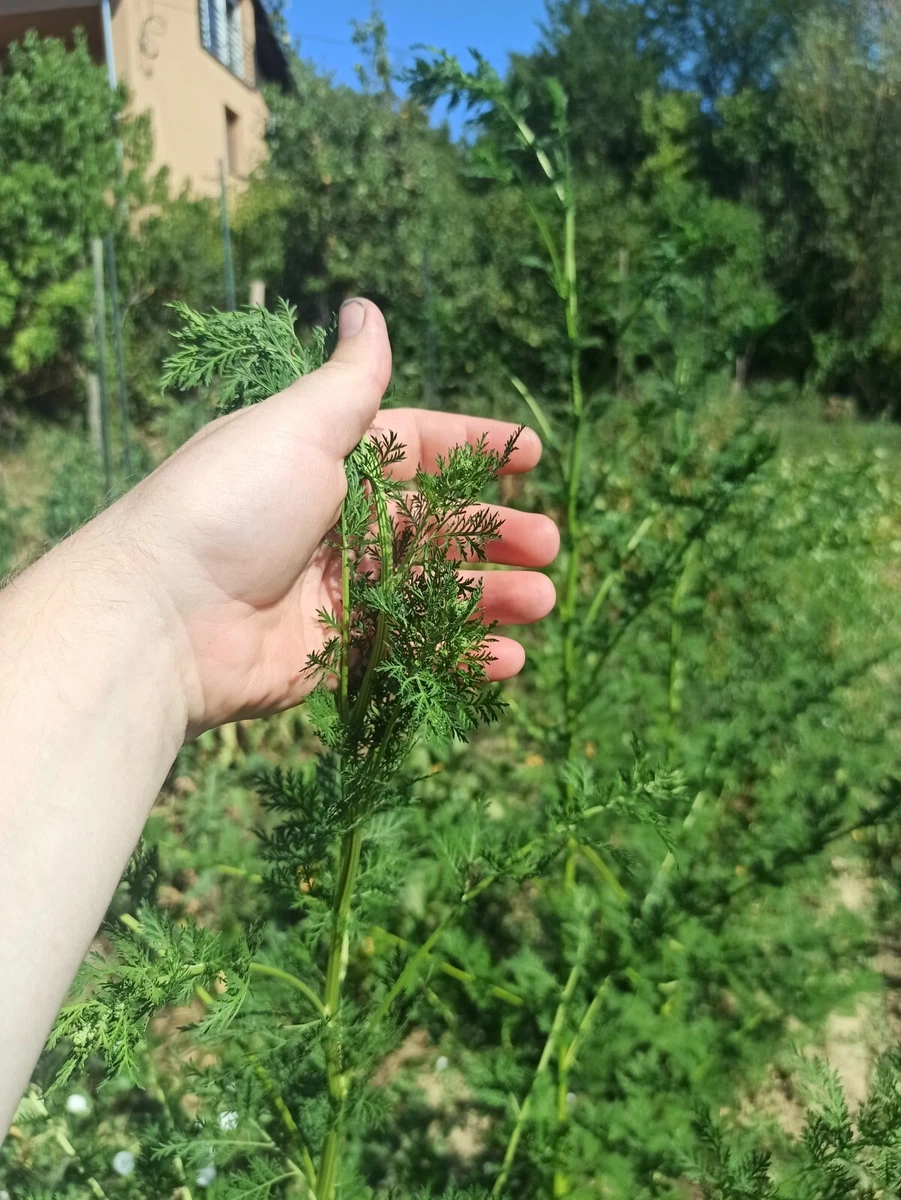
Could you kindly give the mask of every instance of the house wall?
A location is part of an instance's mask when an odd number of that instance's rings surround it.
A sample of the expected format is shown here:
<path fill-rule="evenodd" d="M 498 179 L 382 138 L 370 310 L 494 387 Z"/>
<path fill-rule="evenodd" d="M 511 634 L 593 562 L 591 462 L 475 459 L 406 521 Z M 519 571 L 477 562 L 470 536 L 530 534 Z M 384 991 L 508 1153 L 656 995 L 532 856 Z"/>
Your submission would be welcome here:
<path fill-rule="evenodd" d="M 244 77 L 240 78 L 202 46 L 198 0 L 166 0 L 166 4 L 143 0 L 112 0 L 112 27 L 116 72 L 130 88 L 132 112 L 149 111 L 154 143 L 154 167 L 169 167 L 173 192 L 188 184 L 194 196 L 218 196 L 220 158 L 229 166 L 230 184 L 239 186 L 265 156 L 265 133 L 269 110 L 255 85 L 255 26 L 252 0 L 238 0 L 244 44 Z M 71 42 L 75 28 L 84 27 L 92 55 L 100 64 L 105 60 L 100 0 L 0 0 L 0 56 L 11 41 L 21 39 L 29 28 Z"/>
<path fill-rule="evenodd" d="M 217 195 L 219 190 L 219 159 L 231 164 L 230 181 L 240 183 L 265 156 L 265 133 L 268 111 L 260 91 L 237 76 L 202 45 L 197 0 L 176 0 L 150 8 L 141 0 L 113 0 L 113 39 L 117 74 L 130 85 L 133 112 L 149 110 L 153 132 L 155 165 L 170 168 L 173 191 L 188 183 L 195 195 Z M 255 27 L 251 0 L 239 0 L 244 42 L 245 74 L 253 81 Z M 232 114 L 230 139 L 234 154 L 229 155 L 228 113 Z"/>

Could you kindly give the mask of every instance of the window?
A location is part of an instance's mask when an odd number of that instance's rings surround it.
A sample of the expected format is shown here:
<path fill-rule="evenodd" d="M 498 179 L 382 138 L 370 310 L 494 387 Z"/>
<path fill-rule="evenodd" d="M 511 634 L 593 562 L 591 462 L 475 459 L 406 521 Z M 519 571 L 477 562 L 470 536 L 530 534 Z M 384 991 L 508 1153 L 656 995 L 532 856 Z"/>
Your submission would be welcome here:
<path fill-rule="evenodd" d="M 226 106 L 225 110 L 226 162 L 227 170 L 230 175 L 241 175 L 239 124 L 239 116 Z"/>
<path fill-rule="evenodd" d="M 228 39 L 228 64 L 233 72 L 240 77 L 244 77 L 244 47 L 242 23 L 239 0 L 227 0 L 226 7 L 226 20 Z"/>
<path fill-rule="evenodd" d="M 244 44 L 241 7 L 241 0 L 199 0 L 201 42 L 204 47 L 240 78 L 244 78 Z"/>

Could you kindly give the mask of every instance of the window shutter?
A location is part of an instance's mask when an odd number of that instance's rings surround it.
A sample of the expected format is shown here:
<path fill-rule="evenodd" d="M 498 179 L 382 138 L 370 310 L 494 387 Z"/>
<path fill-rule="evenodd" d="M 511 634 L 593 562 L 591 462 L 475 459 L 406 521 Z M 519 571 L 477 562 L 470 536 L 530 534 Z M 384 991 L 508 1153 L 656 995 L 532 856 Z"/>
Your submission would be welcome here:
<path fill-rule="evenodd" d="M 203 46 L 208 50 L 212 50 L 212 39 L 210 13 L 210 0 L 199 0 L 199 9 L 201 40 Z"/>
<path fill-rule="evenodd" d="M 228 3 L 229 64 L 233 72 L 240 77 L 244 77 L 244 55 L 242 23 L 240 6 L 236 3 Z"/>
<path fill-rule="evenodd" d="M 227 22 L 226 0 L 210 0 L 212 15 L 212 38 L 213 42 L 212 49 L 218 59 L 224 64 L 228 65 L 229 47 L 229 38 Z"/>

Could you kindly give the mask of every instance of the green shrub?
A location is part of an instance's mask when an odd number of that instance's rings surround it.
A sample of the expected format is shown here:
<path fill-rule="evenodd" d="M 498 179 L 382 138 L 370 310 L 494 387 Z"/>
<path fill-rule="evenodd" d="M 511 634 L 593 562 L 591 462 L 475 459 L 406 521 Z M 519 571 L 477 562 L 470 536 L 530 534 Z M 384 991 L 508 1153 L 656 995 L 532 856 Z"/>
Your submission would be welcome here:
<path fill-rule="evenodd" d="M 0 484 L 0 581 L 12 570 L 16 563 L 16 558 L 19 542 L 19 534 L 20 522 L 26 511 L 22 506 L 13 506 L 6 489 Z"/>
<path fill-rule="evenodd" d="M 100 462 L 95 448 L 83 437 L 61 434 L 51 455 L 53 471 L 45 501 L 43 525 L 46 536 L 52 544 L 60 541 L 93 517 L 105 503 L 104 487 Z"/>

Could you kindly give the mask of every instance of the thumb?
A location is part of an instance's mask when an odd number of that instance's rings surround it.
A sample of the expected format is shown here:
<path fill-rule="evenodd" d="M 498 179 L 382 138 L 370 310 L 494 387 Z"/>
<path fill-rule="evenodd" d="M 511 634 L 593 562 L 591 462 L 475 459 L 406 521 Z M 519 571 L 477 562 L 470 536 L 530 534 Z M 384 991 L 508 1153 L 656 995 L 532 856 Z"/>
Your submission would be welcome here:
<path fill-rule="evenodd" d="M 391 375 L 391 350 L 384 318 L 376 304 L 364 299 L 350 299 L 343 304 L 339 314 L 337 346 L 330 360 L 320 370 L 300 381 L 294 387 L 303 389 L 305 411 L 322 423 L 320 427 L 329 444 L 328 448 L 341 458 L 345 457 L 367 432 L 377 412 Z"/>

